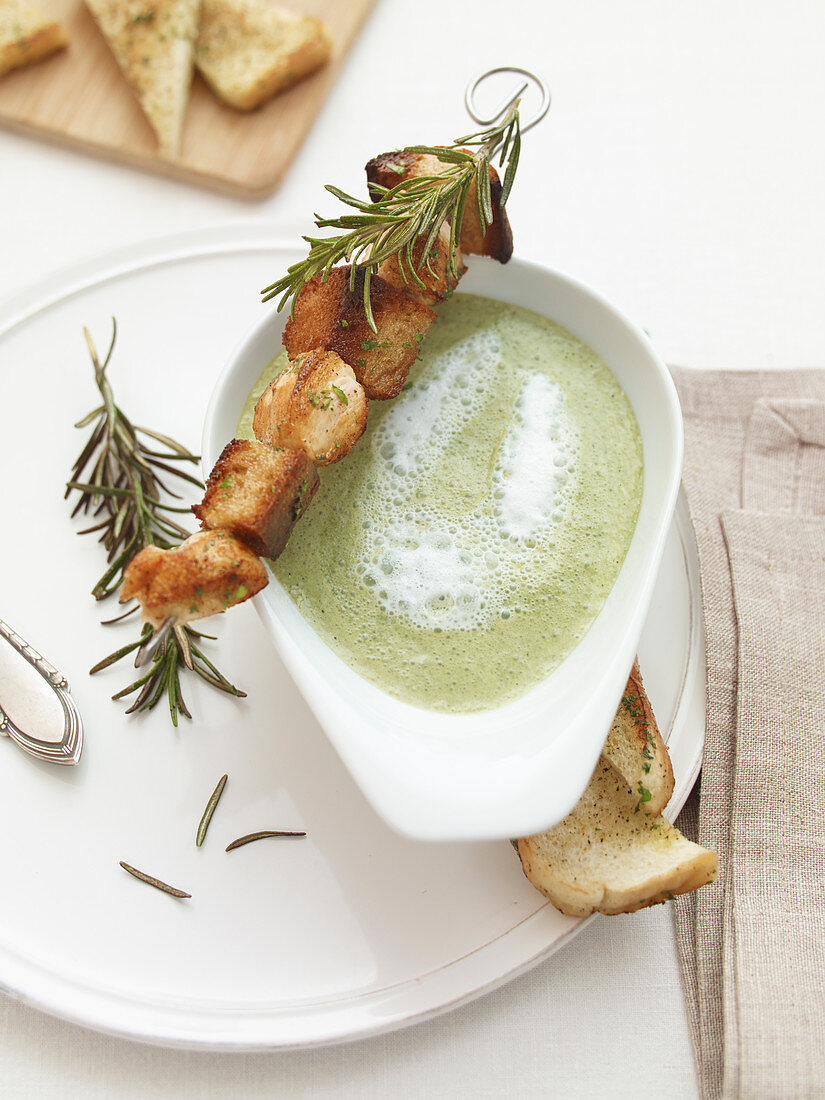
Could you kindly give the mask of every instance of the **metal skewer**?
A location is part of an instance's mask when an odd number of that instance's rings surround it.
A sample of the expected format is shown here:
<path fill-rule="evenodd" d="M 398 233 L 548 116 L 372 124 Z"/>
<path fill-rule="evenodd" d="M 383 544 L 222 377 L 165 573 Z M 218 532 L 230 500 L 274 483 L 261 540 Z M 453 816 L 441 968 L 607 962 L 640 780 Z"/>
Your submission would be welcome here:
<path fill-rule="evenodd" d="M 551 104 L 550 92 L 544 80 L 531 71 L 520 67 L 512 66 L 499 66 L 490 69 L 471 80 L 465 91 L 465 105 L 468 112 L 475 122 L 484 127 L 492 125 L 505 114 L 532 84 L 537 87 L 541 95 L 541 101 L 536 116 L 520 125 L 520 131 L 523 135 L 545 117 Z M 511 73 L 527 78 L 513 94 L 489 117 L 482 117 L 475 103 L 475 96 L 481 84 L 489 78 L 501 73 Z"/>
<path fill-rule="evenodd" d="M 151 661 L 158 650 L 164 643 L 170 633 L 176 626 L 178 619 L 174 616 L 169 616 L 150 634 L 145 642 L 138 648 L 134 662 L 136 668 L 144 667 Z"/>

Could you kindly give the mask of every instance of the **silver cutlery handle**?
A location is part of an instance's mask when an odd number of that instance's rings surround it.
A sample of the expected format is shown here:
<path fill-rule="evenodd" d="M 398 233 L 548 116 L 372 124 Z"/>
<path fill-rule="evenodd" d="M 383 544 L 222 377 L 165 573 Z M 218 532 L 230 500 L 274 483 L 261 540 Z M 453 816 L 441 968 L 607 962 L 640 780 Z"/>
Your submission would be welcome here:
<path fill-rule="evenodd" d="M 19 653 L 56 689 L 61 688 L 68 690 L 68 684 L 64 676 L 48 661 L 6 623 L 0 618 L 0 635 L 6 639 L 12 646 Z"/>
<path fill-rule="evenodd" d="M 6 735 L 29 754 L 43 761 L 66 765 L 74 765 L 79 761 L 83 744 L 83 730 L 81 716 L 73 699 L 65 676 L 5 622 L 0 618 L 0 637 L 9 643 L 15 651 L 27 661 L 47 683 L 59 698 L 65 722 L 61 741 L 47 741 L 28 733 L 17 725 L 0 704 L 0 733 Z"/>

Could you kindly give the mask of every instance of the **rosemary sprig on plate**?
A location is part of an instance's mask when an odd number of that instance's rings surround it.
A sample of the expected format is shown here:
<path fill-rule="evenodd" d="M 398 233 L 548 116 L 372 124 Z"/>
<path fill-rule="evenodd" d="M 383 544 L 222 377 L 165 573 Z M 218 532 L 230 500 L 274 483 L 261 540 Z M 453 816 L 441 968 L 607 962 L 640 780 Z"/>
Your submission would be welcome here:
<path fill-rule="evenodd" d="M 67 499 L 72 492 L 79 494 L 71 515 L 90 514 L 95 522 L 78 533 L 84 534 L 100 532 L 99 540 L 107 551 L 108 568 L 91 591 L 97 601 L 104 599 L 121 587 L 125 569 L 134 556 L 148 544 L 169 549 L 191 534 L 171 517 L 176 513 L 190 514 L 190 508 L 167 504 L 161 499 L 164 493 L 180 500 L 180 495 L 172 491 L 161 477 L 170 475 L 202 489 L 202 481 L 175 464 L 198 462 L 199 458 L 175 441 L 155 431 L 134 426 L 116 403 L 106 372 L 115 344 L 117 332 L 114 319 L 112 337 L 104 362 L 100 362 L 88 329 L 84 331 L 102 403 L 75 425 L 78 429 L 93 425 L 89 438 L 74 465 L 65 493 Z"/>
<path fill-rule="evenodd" d="M 149 429 L 134 426 L 116 402 L 106 373 L 114 348 L 118 329 L 113 319 L 112 338 L 105 358 L 101 363 L 88 330 L 84 331 L 102 403 L 75 425 L 78 429 L 93 425 L 88 440 L 74 464 L 64 497 L 79 494 L 71 515 L 90 515 L 93 523 L 78 533 L 97 534 L 107 553 L 108 567 L 91 591 L 97 601 L 108 598 L 120 588 L 127 565 L 145 546 L 173 547 L 191 534 L 172 517 L 177 513 L 190 513 L 190 508 L 165 503 L 165 496 L 183 499 L 166 484 L 170 476 L 202 489 L 202 482 L 180 466 L 186 463 L 197 463 L 199 458 L 173 439 Z M 119 699 L 138 693 L 126 713 L 151 709 L 166 694 L 173 726 L 177 726 L 178 713 L 192 718 L 181 693 L 180 677 L 183 667 L 193 672 L 210 685 L 241 698 L 246 694 L 231 684 L 205 655 L 197 642 L 212 636 L 200 633 L 187 624 L 174 629 L 158 649 L 147 672 L 112 697 Z M 108 667 L 147 643 L 153 629 L 146 624 L 138 640 L 115 651 L 90 670 L 91 675 Z M 135 608 L 106 623 L 116 622 L 132 613 Z"/>
<path fill-rule="evenodd" d="M 519 111 L 517 101 L 494 127 L 457 138 L 452 145 L 443 147 L 411 146 L 405 152 L 433 155 L 446 164 L 438 174 L 403 179 L 392 188 L 372 187 L 378 198 L 373 202 L 354 197 L 329 184 L 325 189 L 357 212 L 330 219 L 315 215 L 317 228 L 332 228 L 343 231 L 329 238 L 303 237 L 310 246 L 308 257 L 289 267 L 286 275 L 261 291 L 265 302 L 280 295 L 279 310 L 296 297 L 301 288 L 319 273 L 325 279 L 332 267 L 343 259 L 352 263 L 351 284 L 354 288 L 357 267 L 364 268 L 364 308 L 371 328 L 377 332 L 370 304 L 370 278 L 384 260 L 398 253 L 399 267 L 405 281 L 424 285 L 418 273 L 431 262 L 441 228 L 448 219 L 451 232 L 449 266 L 452 277 L 458 277 L 454 258 L 467 199 L 475 183 L 479 221 L 483 233 L 493 220 L 489 165 L 497 149 L 501 146 L 500 165 L 506 165 L 500 202 L 504 206 L 513 184 L 520 153 Z M 414 244 L 422 236 L 427 237 L 417 264 L 413 255 Z M 475 153 L 466 151 L 463 146 L 476 147 Z"/>

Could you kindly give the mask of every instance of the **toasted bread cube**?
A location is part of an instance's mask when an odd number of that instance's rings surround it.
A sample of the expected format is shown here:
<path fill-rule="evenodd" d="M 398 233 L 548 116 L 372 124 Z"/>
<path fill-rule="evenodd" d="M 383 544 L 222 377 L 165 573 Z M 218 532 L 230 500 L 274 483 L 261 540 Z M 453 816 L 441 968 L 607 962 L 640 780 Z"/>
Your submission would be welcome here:
<path fill-rule="evenodd" d="M 364 270 L 357 270 L 354 288 L 350 289 L 350 265 L 331 269 L 326 280 L 318 275 L 301 289 L 295 301 L 294 315 L 284 327 L 283 342 L 291 358 L 317 348 L 336 352 L 345 363 L 350 364 L 368 399 L 386 399 L 396 397 L 403 387 L 409 368 L 417 357 L 420 344 L 435 317 L 433 311 L 396 290 L 378 276 L 373 276 L 370 284 L 371 304 L 377 332 L 373 332 L 368 323 L 363 302 Z"/>
<path fill-rule="evenodd" d="M 266 586 L 268 579 L 266 569 L 258 557 L 243 543 L 224 530 L 207 530 L 192 535 L 178 547 L 166 550 L 150 545 L 136 555 L 126 570 L 120 594 L 121 603 L 136 598 L 142 606 L 144 620 L 156 628 L 171 615 L 178 624 L 216 614 L 249 598 Z"/>
<path fill-rule="evenodd" d="M 44 59 L 68 44 L 68 37 L 63 27 L 26 0 L 0 0 L 0 76 L 13 69 Z"/>
<path fill-rule="evenodd" d="M 315 349 L 299 356 L 263 393 L 256 406 L 253 421 L 253 430 L 258 440 L 271 447 L 292 448 L 303 452 L 313 464 L 322 465 L 334 463 L 347 454 L 365 430 L 368 410 L 367 399 L 351 368 L 334 352 Z"/>
<path fill-rule="evenodd" d="M 209 476 L 203 501 L 192 509 L 204 528 L 225 529 L 248 545 L 257 555 L 274 559 L 282 552 L 294 526 L 308 505 L 319 484 L 317 471 L 302 452 L 295 450 L 274 450 L 260 442 L 236 439 L 227 444 Z"/>
<path fill-rule="evenodd" d="M 222 101 L 239 110 L 251 111 L 312 73 L 329 60 L 333 40 L 329 27 L 319 19 L 273 6 L 268 0 L 204 0 L 195 57 L 197 67 L 211 89 Z"/>
<path fill-rule="evenodd" d="M 498 174 L 491 164 L 490 169 L 491 202 L 493 213 L 493 220 L 483 233 L 479 220 L 476 184 L 471 187 L 464 210 L 460 235 L 460 246 L 464 253 L 488 256 L 502 263 L 508 262 L 512 255 L 513 247 L 512 233 L 505 209 L 500 203 L 502 187 Z M 370 194 L 374 200 L 382 196 L 375 186 L 391 189 L 403 180 L 415 177 L 438 175 L 449 166 L 432 155 L 407 152 L 402 150 L 382 154 L 367 163 L 366 170 Z"/>
<path fill-rule="evenodd" d="M 451 296 L 460 278 L 466 270 L 461 258 L 461 249 L 457 246 L 454 261 L 457 274 L 453 275 L 449 269 L 450 245 L 450 226 L 447 222 L 442 226 L 427 262 L 422 265 L 421 260 L 427 237 L 423 235 L 418 237 L 412 248 L 412 264 L 414 273 L 425 286 L 419 286 L 407 268 L 406 257 L 399 259 L 399 254 L 390 257 L 379 266 L 378 275 L 395 288 L 425 305 L 432 305 Z"/>
<path fill-rule="evenodd" d="M 503 264 L 511 259 L 513 251 L 513 236 L 505 208 L 501 203 L 502 185 L 497 171 L 490 164 L 490 190 L 493 219 L 486 229 L 482 231 L 479 215 L 476 185 L 472 187 L 469 192 L 462 219 L 460 238 L 461 247 L 465 253 L 487 256 Z"/>
<path fill-rule="evenodd" d="M 368 162 L 365 168 L 370 196 L 373 202 L 384 196 L 381 189 L 390 190 L 406 179 L 440 175 L 448 167 L 452 167 L 431 154 L 415 153 L 399 150 L 380 154 Z"/>

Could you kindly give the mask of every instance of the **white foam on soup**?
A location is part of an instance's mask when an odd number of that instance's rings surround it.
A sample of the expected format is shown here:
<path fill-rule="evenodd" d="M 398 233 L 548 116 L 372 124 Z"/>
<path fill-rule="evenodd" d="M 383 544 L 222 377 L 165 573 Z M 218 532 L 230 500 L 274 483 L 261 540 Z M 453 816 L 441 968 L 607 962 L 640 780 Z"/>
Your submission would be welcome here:
<path fill-rule="evenodd" d="M 459 340 L 439 357 L 441 366 L 435 378 L 424 378 L 409 390 L 401 392 L 372 438 L 373 449 L 399 477 L 423 467 L 431 467 L 488 396 L 494 380 L 492 368 L 501 363 L 500 346 L 494 332 L 479 332 Z"/>
<path fill-rule="evenodd" d="M 453 534 L 444 526 L 403 521 L 391 524 L 385 534 L 383 544 L 372 569 L 365 571 L 365 582 L 375 589 L 379 601 L 389 613 L 406 617 L 422 628 L 472 629 L 479 624 L 484 605 L 484 578 L 472 553 L 461 550 Z"/>
<path fill-rule="evenodd" d="M 524 370 L 518 378 L 504 372 L 500 347 L 494 334 L 481 332 L 459 341 L 440 356 L 437 376 L 421 380 L 400 395 L 372 436 L 375 475 L 366 498 L 357 574 L 386 611 L 427 630 L 472 630 L 521 611 L 513 594 L 522 583 L 536 546 L 549 539 L 563 551 L 565 520 L 576 482 L 578 435 L 567 414 L 563 390 L 545 375 Z M 440 494 L 436 485 L 450 441 L 469 425 L 474 415 L 504 385 L 519 387 L 510 424 L 506 426 L 490 473 L 487 497 L 459 518 L 439 509 Z"/>
<path fill-rule="evenodd" d="M 565 507 L 574 487 L 577 449 L 576 434 L 566 415 L 562 388 L 544 375 L 536 374 L 527 380 L 517 399 L 515 417 L 502 445 L 493 478 L 496 509 L 506 533 L 521 539 L 534 535 L 551 521 L 554 514 Z"/>

